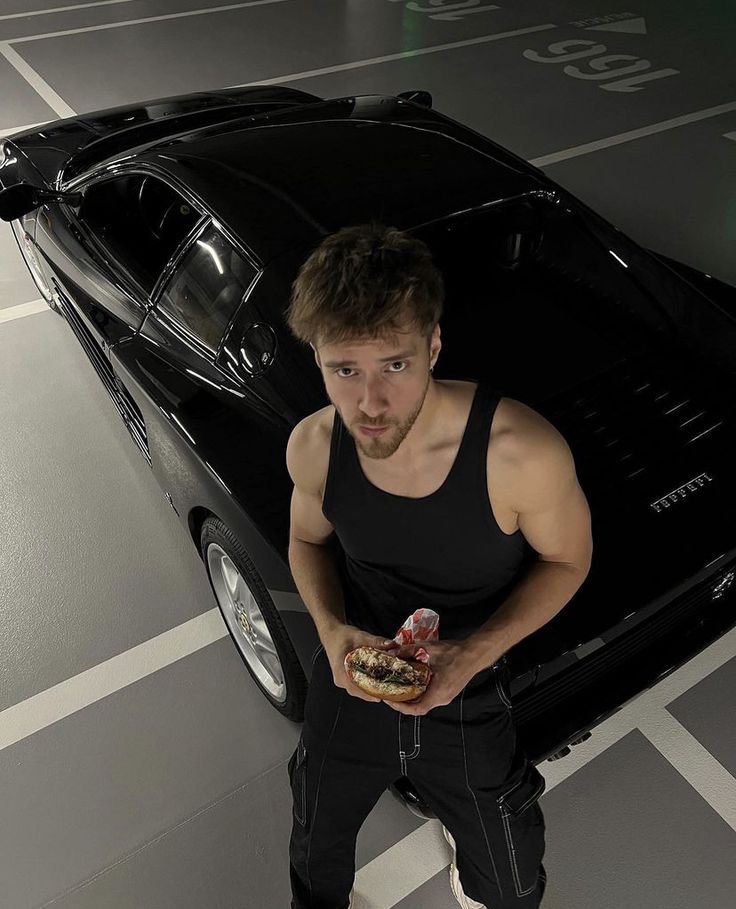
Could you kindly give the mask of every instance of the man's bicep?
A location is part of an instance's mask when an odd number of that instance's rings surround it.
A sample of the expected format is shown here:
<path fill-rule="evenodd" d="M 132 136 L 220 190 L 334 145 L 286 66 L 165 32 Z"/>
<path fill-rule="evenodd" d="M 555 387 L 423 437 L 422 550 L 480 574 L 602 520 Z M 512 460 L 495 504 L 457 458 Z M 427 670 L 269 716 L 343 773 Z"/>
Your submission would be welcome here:
<path fill-rule="evenodd" d="M 538 439 L 534 449 L 519 472 L 519 482 L 515 508 L 518 513 L 518 524 L 523 535 L 542 560 L 566 563 L 585 568 L 590 566 L 593 547 L 590 510 L 587 499 L 578 481 L 572 454 L 565 440 L 556 430 L 546 432 L 542 440 Z"/>

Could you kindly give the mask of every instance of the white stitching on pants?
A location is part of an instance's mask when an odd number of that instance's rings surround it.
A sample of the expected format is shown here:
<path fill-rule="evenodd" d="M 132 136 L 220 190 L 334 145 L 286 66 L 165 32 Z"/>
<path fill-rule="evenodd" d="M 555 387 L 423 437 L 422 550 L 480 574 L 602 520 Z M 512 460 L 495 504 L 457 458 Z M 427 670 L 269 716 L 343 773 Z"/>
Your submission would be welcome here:
<path fill-rule="evenodd" d="M 314 811 L 313 813 L 308 836 L 308 842 L 306 866 L 306 873 L 309 886 L 310 896 L 310 902 L 313 900 L 311 879 L 309 872 L 309 864 L 311 852 L 311 845 L 313 832 L 316 825 L 317 814 L 321 781 L 322 774 L 330 743 L 334 734 L 342 708 L 342 702 L 338 707 L 333 726 L 327 741 L 318 777 Z"/>
<path fill-rule="evenodd" d="M 399 751 L 401 775 L 406 776 L 406 769 L 405 754 L 401 747 L 401 724 L 402 714 L 397 711 L 398 715 L 398 721 L 397 738 Z"/>
<path fill-rule="evenodd" d="M 516 852 L 509 819 L 512 813 L 503 805 L 503 800 L 520 787 L 526 781 L 524 776 L 513 786 L 497 798 L 503 821 L 509 856 L 515 882 L 515 888 L 518 896 L 524 896 L 536 888 L 537 880 L 528 890 L 523 890 L 516 860 Z M 526 801 L 517 809 L 516 814 L 519 815 L 526 810 L 539 798 L 545 787 L 545 782 L 542 778 Z"/>
<path fill-rule="evenodd" d="M 530 887 L 525 890 L 520 889 L 522 888 L 516 860 L 516 853 L 510 828 L 509 819 L 510 813 L 502 806 L 501 810 L 509 855 L 513 872 L 516 894 L 521 897 L 533 891 L 537 886 L 537 881 Z"/>
<path fill-rule="evenodd" d="M 478 816 L 484 836 L 488 852 L 501 899 L 503 899 L 503 891 L 491 850 L 486 830 L 476 797 L 469 782 L 469 778 L 467 760 L 467 755 L 464 735 L 463 712 L 463 705 L 465 690 L 464 688 L 460 700 L 460 723 L 463 751 L 463 755 L 467 788 L 470 792 L 473 798 Z"/>
<path fill-rule="evenodd" d="M 419 754 L 421 746 L 420 738 L 421 732 L 421 715 L 415 715 L 414 720 L 414 727 L 413 731 L 414 735 L 414 750 L 409 756 L 401 747 L 401 722 L 403 714 L 399 712 L 398 721 L 398 738 L 400 762 L 402 775 L 407 776 L 407 768 L 406 761 L 412 759 L 416 758 Z"/>
<path fill-rule="evenodd" d="M 415 715 L 414 720 L 414 750 L 411 754 L 406 756 L 407 760 L 416 758 L 418 756 L 420 749 L 420 727 L 421 715 Z"/>
<path fill-rule="evenodd" d="M 545 786 L 545 781 L 543 777 L 537 785 L 526 801 L 517 809 L 516 813 L 518 814 L 525 810 L 528 806 L 540 796 L 544 790 Z M 517 783 L 504 793 L 497 797 L 497 801 L 499 805 L 513 792 L 521 786 L 525 781 L 525 777 L 522 777 Z"/>

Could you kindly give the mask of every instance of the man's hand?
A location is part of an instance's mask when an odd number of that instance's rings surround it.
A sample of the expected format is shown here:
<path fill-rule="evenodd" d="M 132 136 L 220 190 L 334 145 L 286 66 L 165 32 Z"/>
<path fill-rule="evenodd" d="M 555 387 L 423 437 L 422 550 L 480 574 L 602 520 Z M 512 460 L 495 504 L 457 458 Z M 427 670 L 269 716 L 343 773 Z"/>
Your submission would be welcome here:
<path fill-rule="evenodd" d="M 352 696 L 368 701 L 380 702 L 380 699 L 372 696 L 355 685 L 344 668 L 344 660 L 347 653 L 362 646 L 367 646 L 386 652 L 390 646 L 396 647 L 395 642 L 377 636 L 347 624 L 336 627 L 322 637 L 323 645 L 333 673 L 333 680 L 336 687 L 343 688 Z"/>
<path fill-rule="evenodd" d="M 413 658 L 416 651 L 422 646 L 429 655 L 432 674 L 427 690 L 417 698 L 411 701 L 398 702 L 384 701 L 386 705 L 397 711 L 412 715 L 424 715 L 435 707 L 449 704 L 463 689 L 478 671 L 470 661 L 463 641 L 449 640 L 439 640 L 431 642 L 420 642 L 402 647 L 389 648 L 387 652 L 401 658 Z"/>

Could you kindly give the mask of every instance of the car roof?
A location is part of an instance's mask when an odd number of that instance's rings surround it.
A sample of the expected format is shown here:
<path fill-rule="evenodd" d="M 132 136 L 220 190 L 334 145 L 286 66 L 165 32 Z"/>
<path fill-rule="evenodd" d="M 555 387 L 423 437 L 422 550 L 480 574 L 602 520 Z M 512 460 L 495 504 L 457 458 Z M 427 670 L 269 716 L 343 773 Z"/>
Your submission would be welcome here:
<path fill-rule="evenodd" d="M 373 95 L 333 99 L 197 130 L 155 142 L 135 156 L 163 168 L 188 185 L 233 232 L 264 262 L 298 244 L 316 244 L 322 237 L 342 227 L 376 220 L 403 230 L 540 187 L 540 179 L 528 164 L 475 132 L 427 108 L 391 96 Z"/>

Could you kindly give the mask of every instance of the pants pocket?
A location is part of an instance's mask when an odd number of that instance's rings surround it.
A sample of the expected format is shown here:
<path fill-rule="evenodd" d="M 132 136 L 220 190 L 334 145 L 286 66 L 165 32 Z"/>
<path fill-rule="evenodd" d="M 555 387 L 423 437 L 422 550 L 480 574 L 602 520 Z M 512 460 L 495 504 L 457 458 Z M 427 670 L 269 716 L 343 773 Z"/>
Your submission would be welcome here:
<path fill-rule="evenodd" d="M 545 788 L 545 779 L 532 763 L 527 762 L 523 775 L 512 787 L 498 797 L 499 808 L 501 813 L 511 870 L 517 897 L 521 897 L 533 891 L 537 885 L 545 846 L 544 834 L 545 828 L 544 818 L 538 801 Z"/>
<path fill-rule="evenodd" d="M 307 827 L 306 784 L 306 748 L 301 737 L 295 751 L 288 763 L 288 768 L 293 798 L 293 811 L 295 819 L 302 826 Z"/>

